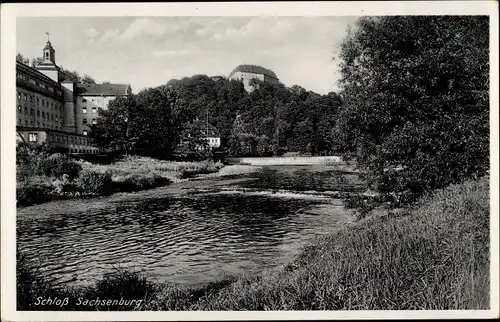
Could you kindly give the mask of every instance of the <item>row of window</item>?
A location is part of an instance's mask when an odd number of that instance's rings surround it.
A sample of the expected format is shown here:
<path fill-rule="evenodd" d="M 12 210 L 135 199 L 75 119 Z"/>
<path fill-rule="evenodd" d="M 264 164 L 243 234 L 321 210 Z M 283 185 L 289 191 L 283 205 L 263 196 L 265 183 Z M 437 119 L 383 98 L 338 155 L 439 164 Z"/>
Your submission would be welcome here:
<path fill-rule="evenodd" d="M 59 143 L 77 144 L 80 145 L 88 145 L 88 143 L 87 139 L 80 137 L 74 137 L 66 135 L 61 134 L 49 133 L 49 139 L 54 142 Z"/>
<path fill-rule="evenodd" d="M 18 71 L 16 77 L 24 80 L 28 82 L 41 88 L 49 90 L 50 92 L 54 92 L 58 94 L 56 95 L 62 95 L 62 91 L 58 90 L 56 90 L 51 86 L 46 86 L 44 83 L 36 81 L 35 79 L 31 78 L 24 74 L 19 72 Z"/>
<path fill-rule="evenodd" d="M 88 123 L 88 122 L 87 118 L 83 118 L 82 120 L 82 124 L 85 125 L 89 124 Z M 93 125 L 97 124 L 95 117 L 93 120 L 92 118 L 92 123 Z"/>
<path fill-rule="evenodd" d="M 97 114 L 97 109 L 96 107 L 92 107 L 92 114 Z M 82 112 L 83 114 L 87 114 L 87 109 L 86 107 L 82 107 Z"/>
<path fill-rule="evenodd" d="M 95 104 L 98 103 L 100 104 L 102 101 L 101 99 L 91 99 L 91 102 Z M 87 99 L 83 98 L 82 99 L 82 103 L 87 103 Z"/>
<path fill-rule="evenodd" d="M 98 150 L 94 149 L 82 149 L 70 148 L 69 151 L 71 153 L 82 153 L 93 154 L 97 154 L 98 152 Z"/>
<path fill-rule="evenodd" d="M 58 107 L 56 104 L 47 100 L 41 99 L 32 95 L 30 95 L 23 93 L 17 92 L 17 98 L 19 101 L 23 100 L 26 102 L 30 101 L 28 102 L 34 103 L 39 106 L 50 108 L 54 108 Z"/>
<path fill-rule="evenodd" d="M 55 136 L 55 141 L 59 143 L 59 142 L 63 143 L 65 142 L 70 144 L 74 144 L 87 145 L 87 141 L 85 139 L 81 138 L 77 138 L 60 135 L 54 134 L 48 134 L 52 141 L 53 140 Z M 89 153 L 94 154 L 98 152 L 96 149 L 86 149 L 70 148 L 70 152 L 81 153 Z M 31 142 L 37 142 L 38 140 L 38 133 L 29 133 L 28 138 L 30 143 Z"/>
<path fill-rule="evenodd" d="M 36 123 L 32 120 L 31 119 L 28 124 L 28 119 L 23 121 L 21 118 L 18 118 L 18 125 L 23 126 L 23 125 L 27 127 L 29 126 L 34 127 L 35 125 L 40 128 L 45 128 L 58 130 L 62 129 L 62 121 L 60 125 L 56 124 L 47 124 L 43 122 L 37 121 Z"/>
<path fill-rule="evenodd" d="M 37 110 L 36 112 L 36 116 L 39 117 L 41 117 L 43 119 L 47 118 L 47 120 L 57 121 L 59 120 L 59 116 L 56 114 L 52 114 L 48 112 Z M 28 109 L 26 105 L 23 109 L 19 104 L 18 108 L 18 112 L 21 114 L 23 114 L 23 110 L 25 115 L 29 114 L 28 113 Z M 28 115 L 34 116 L 35 116 L 35 110 L 32 108 L 30 108 L 30 114 Z"/>

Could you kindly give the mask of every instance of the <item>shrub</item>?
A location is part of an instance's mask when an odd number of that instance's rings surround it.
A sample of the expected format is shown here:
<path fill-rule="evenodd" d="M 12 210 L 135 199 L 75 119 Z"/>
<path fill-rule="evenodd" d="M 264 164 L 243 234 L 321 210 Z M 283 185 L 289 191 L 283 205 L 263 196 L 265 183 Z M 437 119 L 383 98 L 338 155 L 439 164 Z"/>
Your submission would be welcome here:
<path fill-rule="evenodd" d="M 71 179 L 76 178 L 81 170 L 81 166 L 70 158 L 69 156 L 61 154 L 52 154 L 48 153 L 42 149 L 24 145 L 22 145 L 17 148 L 16 162 L 18 167 L 18 172 L 20 177 L 40 176 L 54 177 L 59 178 L 66 174 Z"/>
<path fill-rule="evenodd" d="M 107 171 L 105 172 L 100 172 L 89 169 L 85 169 L 80 172 L 79 177 L 73 182 L 79 192 L 84 195 L 94 195 L 107 194 L 111 193 L 111 188 L 112 184 L 111 173 Z"/>
<path fill-rule="evenodd" d="M 55 192 L 53 186 L 46 180 L 33 178 L 29 181 L 21 181 L 17 182 L 16 188 L 16 192 L 17 206 L 27 206 L 41 203 L 49 201 L 53 199 Z"/>

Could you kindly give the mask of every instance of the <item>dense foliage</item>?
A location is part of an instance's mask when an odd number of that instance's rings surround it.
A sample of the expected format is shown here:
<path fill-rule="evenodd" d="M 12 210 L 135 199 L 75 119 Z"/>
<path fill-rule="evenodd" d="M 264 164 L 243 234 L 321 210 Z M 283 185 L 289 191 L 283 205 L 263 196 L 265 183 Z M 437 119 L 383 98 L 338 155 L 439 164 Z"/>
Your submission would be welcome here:
<path fill-rule="evenodd" d="M 281 84 L 277 85 L 255 81 L 255 90 L 250 93 L 246 92 L 242 83 L 237 81 L 220 78 L 214 79 L 204 75 L 197 75 L 192 77 L 179 80 L 171 80 L 168 84 L 177 90 L 191 116 L 206 119 L 220 130 L 222 144 L 231 155 L 242 156 L 252 156 L 275 155 L 288 151 L 315 154 L 326 154 L 330 152 L 333 145 L 331 141 L 331 131 L 335 123 L 335 116 L 340 103 L 340 97 L 333 92 L 326 95 L 322 95 L 306 90 L 298 85 L 288 88 Z"/>
<path fill-rule="evenodd" d="M 179 97 L 178 93 L 167 86 L 159 86 L 159 87 L 147 89 L 137 94 L 126 97 L 120 97 L 110 103 L 107 110 L 100 110 L 96 126 L 92 126 L 92 135 L 100 146 L 136 154 L 164 158 L 170 157 L 180 142 L 180 137 L 189 118 Z"/>
<path fill-rule="evenodd" d="M 484 174 L 489 167 L 489 27 L 487 17 L 406 16 L 402 17 L 390 17 L 360 18 L 341 46 L 341 94 L 343 103 L 335 130 L 335 141 L 340 143 L 346 154 L 367 170 L 372 183 L 381 191 L 394 192 L 407 192 L 407 196 L 417 196 L 426 190 L 442 187 L 465 178 Z"/>

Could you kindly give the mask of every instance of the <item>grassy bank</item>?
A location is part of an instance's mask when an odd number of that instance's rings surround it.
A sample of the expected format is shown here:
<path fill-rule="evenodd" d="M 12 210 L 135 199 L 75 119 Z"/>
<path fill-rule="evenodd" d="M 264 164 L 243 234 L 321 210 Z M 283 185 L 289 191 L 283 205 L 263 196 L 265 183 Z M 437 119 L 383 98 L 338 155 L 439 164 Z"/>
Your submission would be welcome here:
<path fill-rule="evenodd" d="M 144 157 L 128 156 L 119 161 L 106 165 L 101 165 L 83 161 L 76 161 L 65 155 L 59 154 L 51 154 L 22 147 L 18 152 L 17 169 L 17 206 L 26 206 L 61 198 L 67 198 L 105 195 L 117 192 L 134 191 L 152 188 L 168 184 L 195 175 L 216 172 L 224 166 L 220 163 L 215 163 L 211 161 L 189 162 L 181 162 L 165 161 Z"/>
<path fill-rule="evenodd" d="M 20 262 L 19 267 L 25 272 L 23 279 L 18 279 L 18 288 L 23 290 L 24 297 L 18 299 L 19 309 L 48 309 L 33 306 L 33 298 L 28 294 L 49 294 L 61 296 L 68 294 L 74 297 L 91 294 L 104 298 L 143 298 L 145 303 L 136 309 L 146 310 L 340 310 L 439 309 L 488 309 L 489 303 L 489 178 L 482 179 L 452 186 L 428 196 L 407 213 L 366 218 L 329 236 L 306 248 L 296 260 L 283 268 L 270 271 L 258 276 L 229 279 L 209 285 L 202 289 L 190 289 L 172 284 L 151 283 L 141 274 L 118 273 L 111 277 L 107 277 L 88 289 L 70 289 L 56 290 L 48 283 L 42 280 L 36 282 L 28 263 Z M 103 309 L 117 310 L 121 308 L 114 306 Z"/>

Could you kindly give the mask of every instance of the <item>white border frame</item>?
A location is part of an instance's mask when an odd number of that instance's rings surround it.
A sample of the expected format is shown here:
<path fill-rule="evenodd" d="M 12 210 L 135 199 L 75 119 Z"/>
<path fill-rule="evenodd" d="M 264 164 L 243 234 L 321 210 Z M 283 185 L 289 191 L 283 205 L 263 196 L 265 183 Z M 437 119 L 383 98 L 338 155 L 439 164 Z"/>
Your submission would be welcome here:
<path fill-rule="evenodd" d="M 498 252 L 499 238 L 498 133 L 498 87 L 498 1 L 386 1 L 361 2 L 327 2 L 193 3 L 88 3 L 84 4 L 66 3 L 62 4 L 52 3 L 2 4 L 1 9 L 1 139 L 1 272 L 1 304 L 2 320 L 29 321 L 87 321 L 110 320 L 122 321 L 133 320 L 244 320 L 267 319 L 271 320 L 320 319 L 374 319 L 389 318 L 393 319 L 432 318 L 490 318 L 499 316 L 499 259 Z M 490 295 L 491 309 L 482 311 L 278 311 L 260 312 L 256 311 L 238 312 L 231 311 L 215 312 L 192 311 L 170 312 L 21 312 L 15 311 L 15 225 L 16 208 L 15 203 L 15 109 L 9 109 L 15 97 L 16 17 L 97 16 L 260 16 L 352 16 L 377 15 L 490 15 L 490 98 L 491 222 L 491 290 Z"/>

